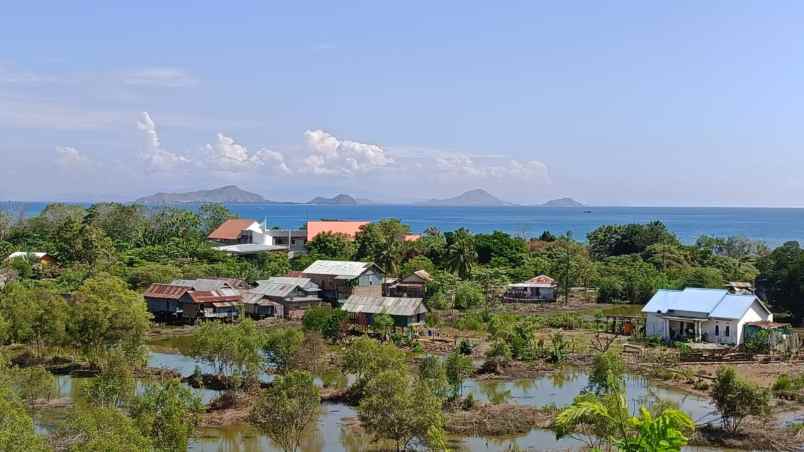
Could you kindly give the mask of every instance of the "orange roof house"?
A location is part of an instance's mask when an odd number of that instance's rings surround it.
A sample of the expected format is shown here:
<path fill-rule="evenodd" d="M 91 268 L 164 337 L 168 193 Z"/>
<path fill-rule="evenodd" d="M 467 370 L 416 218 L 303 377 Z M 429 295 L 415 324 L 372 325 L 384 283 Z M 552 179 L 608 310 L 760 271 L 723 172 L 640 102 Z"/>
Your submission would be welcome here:
<path fill-rule="evenodd" d="M 222 224 L 208 235 L 208 239 L 221 241 L 234 240 L 239 240 L 242 231 L 247 229 L 256 223 L 256 221 L 251 219 L 229 219 Z"/>
<path fill-rule="evenodd" d="M 367 221 L 307 221 L 307 240 L 308 242 L 314 239 L 318 234 L 326 232 L 333 233 L 343 234 L 353 239 L 362 226 L 371 223 Z"/>

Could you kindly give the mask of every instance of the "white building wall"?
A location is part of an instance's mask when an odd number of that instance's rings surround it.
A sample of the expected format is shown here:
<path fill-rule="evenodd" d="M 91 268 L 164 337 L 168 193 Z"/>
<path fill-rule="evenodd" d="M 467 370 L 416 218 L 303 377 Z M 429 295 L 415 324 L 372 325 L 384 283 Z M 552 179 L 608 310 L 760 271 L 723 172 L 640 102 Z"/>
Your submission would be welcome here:
<path fill-rule="evenodd" d="M 737 343 L 741 345 L 743 338 L 743 330 L 746 323 L 761 321 L 773 321 L 773 315 L 768 313 L 760 304 L 756 299 L 743 317 L 738 323 L 737 327 L 738 331 Z"/>
<path fill-rule="evenodd" d="M 661 337 L 666 339 L 665 332 L 665 320 L 661 318 L 655 313 L 647 313 L 646 318 L 646 336 L 650 337 L 653 336 Z"/>

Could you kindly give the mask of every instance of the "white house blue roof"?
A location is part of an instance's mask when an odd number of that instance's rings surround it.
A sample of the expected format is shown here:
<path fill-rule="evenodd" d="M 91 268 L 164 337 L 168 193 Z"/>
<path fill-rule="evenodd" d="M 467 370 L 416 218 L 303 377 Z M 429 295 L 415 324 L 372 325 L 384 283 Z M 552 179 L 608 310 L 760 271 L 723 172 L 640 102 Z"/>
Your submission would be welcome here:
<path fill-rule="evenodd" d="M 693 317 L 709 317 L 727 319 L 740 319 L 756 300 L 766 312 L 767 309 L 754 294 L 731 294 L 728 290 L 720 289 L 687 288 L 683 290 L 674 290 L 660 289 L 643 308 L 641 312 L 677 315 Z"/>

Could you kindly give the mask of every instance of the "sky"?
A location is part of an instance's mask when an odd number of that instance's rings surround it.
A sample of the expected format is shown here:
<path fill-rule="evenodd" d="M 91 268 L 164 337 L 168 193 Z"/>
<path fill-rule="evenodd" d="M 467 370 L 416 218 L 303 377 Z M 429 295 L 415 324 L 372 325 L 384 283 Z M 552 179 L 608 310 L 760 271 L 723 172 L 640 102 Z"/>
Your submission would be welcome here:
<path fill-rule="evenodd" d="M 126 201 L 157 192 L 188 191 L 234 184 L 272 200 L 297 201 L 343 193 L 379 201 L 399 202 L 451 196 L 480 187 L 507 201 L 532 205 L 565 195 L 591 205 L 658 206 L 804 206 L 804 2 L 789 1 L 451 2 L 330 2 L 139 2 L 8 2 L 0 19 L 0 201 Z"/>

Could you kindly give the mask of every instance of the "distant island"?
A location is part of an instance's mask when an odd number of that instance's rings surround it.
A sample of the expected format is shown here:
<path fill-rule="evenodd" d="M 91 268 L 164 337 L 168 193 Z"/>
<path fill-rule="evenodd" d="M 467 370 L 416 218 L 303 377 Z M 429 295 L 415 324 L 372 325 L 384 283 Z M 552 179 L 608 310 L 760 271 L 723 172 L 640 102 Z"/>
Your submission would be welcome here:
<path fill-rule="evenodd" d="M 344 194 L 339 194 L 331 198 L 321 197 L 316 197 L 309 201 L 308 204 L 321 205 L 357 205 L 360 203 L 356 199 L 351 196 Z"/>
<path fill-rule="evenodd" d="M 561 198 L 548 201 L 540 205 L 543 207 L 585 207 L 585 205 L 569 197 L 564 197 L 566 198 Z"/>
<path fill-rule="evenodd" d="M 513 206 L 513 204 L 503 201 L 482 189 L 474 189 L 463 193 L 455 197 L 443 199 L 433 199 L 418 203 L 416 205 L 427 206 L 445 206 L 460 207 L 465 206 L 469 207 L 473 206 L 478 207 L 490 207 Z"/>
<path fill-rule="evenodd" d="M 240 189 L 239 187 L 232 185 L 222 187 L 213 189 L 179 193 L 159 193 L 137 199 L 134 203 L 143 204 L 164 204 L 187 203 L 209 202 L 224 203 L 263 203 L 270 202 L 260 195 Z"/>

